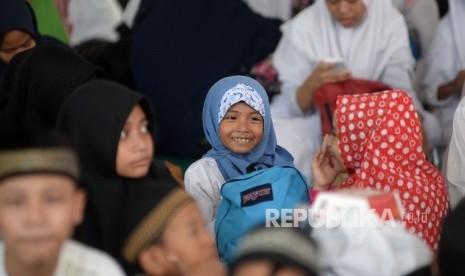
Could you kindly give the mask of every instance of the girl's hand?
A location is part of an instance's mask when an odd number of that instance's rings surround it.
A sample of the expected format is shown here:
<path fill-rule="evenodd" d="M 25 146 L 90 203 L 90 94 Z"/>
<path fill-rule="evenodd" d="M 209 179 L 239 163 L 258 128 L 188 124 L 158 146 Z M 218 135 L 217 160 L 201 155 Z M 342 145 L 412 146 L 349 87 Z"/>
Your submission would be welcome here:
<path fill-rule="evenodd" d="M 457 74 L 455 78 L 455 79 L 450 82 L 443 84 L 438 87 L 437 94 L 437 99 L 439 100 L 443 100 L 453 94 L 460 93 L 461 93 L 463 86 L 465 82 L 465 70 L 461 69 Z"/>
<path fill-rule="evenodd" d="M 335 71 L 331 70 L 337 65 L 333 63 L 328 63 L 320 62 L 315 69 L 311 75 L 307 78 L 306 82 L 309 87 L 313 87 L 314 90 L 316 90 L 320 87 L 325 84 L 330 83 L 345 81 L 351 78 L 351 73 L 347 70 Z"/>
<path fill-rule="evenodd" d="M 351 73 L 346 70 L 336 71 L 331 70 L 337 65 L 335 64 L 320 62 L 312 73 L 304 82 L 299 88 L 296 95 L 298 104 L 302 111 L 302 112 L 306 112 L 312 108 L 313 104 L 313 96 L 316 91 L 323 85 L 327 83 L 339 82 L 347 80 L 351 78 Z"/>
<path fill-rule="evenodd" d="M 319 149 L 314 157 L 312 164 L 313 173 L 314 181 L 314 189 L 319 190 L 328 190 L 331 186 L 334 180 L 339 172 L 339 169 L 334 167 L 333 162 L 333 156 L 329 150 L 329 139 L 331 139 L 330 135 L 325 135 L 321 149 Z"/>
<path fill-rule="evenodd" d="M 461 70 L 457 73 L 456 77 L 453 81 L 454 88 L 458 91 L 461 91 L 463 86 L 465 82 L 465 70 Z"/>

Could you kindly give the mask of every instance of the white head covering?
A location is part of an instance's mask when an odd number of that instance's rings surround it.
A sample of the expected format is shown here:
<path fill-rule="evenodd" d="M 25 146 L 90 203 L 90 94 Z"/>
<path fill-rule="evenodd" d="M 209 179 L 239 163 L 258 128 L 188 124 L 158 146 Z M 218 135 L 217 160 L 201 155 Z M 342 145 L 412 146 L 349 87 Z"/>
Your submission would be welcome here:
<path fill-rule="evenodd" d="M 130 28 L 132 28 L 134 21 L 136 15 L 140 4 L 141 0 L 129 0 L 123 12 L 122 17 L 123 22 Z"/>
<path fill-rule="evenodd" d="M 407 30 L 404 19 L 397 9 L 392 5 L 392 0 L 363 0 L 367 11 L 365 19 L 357 27 L 345 28 L 337 21 L 331 17 L 325 0 L 317 0 L 312 6 L 304 10 L 293 19 L 283 25 L 282 29 L 285 36 L 300 50 L 312 60 L 322 60 L 333 58 L 343 59 L 354 76 L 373 80 L 379 79 L 388 63 L 392 63 L 393 53 L 402 49 L 409 51 L 408 45 Z M 414 61 L 412 56 L 412 67 Z"/>
<path fill-rule="evenodd" d="M 317 227 L 312 230 L 312 237 L 316 240 L 319 247 L 321 266 L 323 271 L 319 274 L 324 276 L 335 275 L 358 276 L 386 275 L 405 275 L 415 270 L 430 264 L 431 260 L 431 252 L 424 242 L 414 235 L 410 233 L 400 223 L 395 226 L 391 225 L 387 225 L 384 227 L 343 227 L 335 228 Z"/>
<path fill-rule="evenodd" d="M 80 44 L 88 40 L 95 39 L 99 39 L 114 42 L 119 38 L 116 28 L 121 22 L 122 13 L 121 8 L 116 0 L 71 0 L 71 1 L 68 7 L 70 24 L 72 24 L 72 29 L 70 43 L 72 46 Z"/>
<path fill-rule="evenodd" d="M 382 214 L 377 213 L 375 204 L 370 203 L 368 197 L 384 195 L 380 192 L 356 190 L 350 191 L 328 192 L 317 197 L 311 207 L 309 214 L 309 223 L 312 227 L 311 236 L 318 243 L 321 276 L 340 275 L 348 276 L 395 275 L 404 275 L 427 265 L 431 262 L 432 253 L 424 241 L 407 230 L 403 223 L 399 222 L 394 214 L 398 212 L 399 216 L 404 216 L 405 212 L 398 201 L 396 207 L 387 205 Z M 391 215 L 385 215 L 385 210 L 391 210 Z M 378 201 L 373 197 L 373 202 Z"/>

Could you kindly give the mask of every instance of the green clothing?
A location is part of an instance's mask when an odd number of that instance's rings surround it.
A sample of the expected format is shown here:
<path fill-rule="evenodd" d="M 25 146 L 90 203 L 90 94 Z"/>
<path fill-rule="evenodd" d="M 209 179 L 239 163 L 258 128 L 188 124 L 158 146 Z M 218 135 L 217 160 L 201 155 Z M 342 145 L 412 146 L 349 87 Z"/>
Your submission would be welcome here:
<path fill-rule="evenodd" d="M 42 35 L 46 35 L 51 36 L 61 41 L 66 44 L 69 44 L 69 39 L 62 22 L 56 6 L 53 0 L 32 0 L 31 5 L 37 18 L 39 33 Z"/>

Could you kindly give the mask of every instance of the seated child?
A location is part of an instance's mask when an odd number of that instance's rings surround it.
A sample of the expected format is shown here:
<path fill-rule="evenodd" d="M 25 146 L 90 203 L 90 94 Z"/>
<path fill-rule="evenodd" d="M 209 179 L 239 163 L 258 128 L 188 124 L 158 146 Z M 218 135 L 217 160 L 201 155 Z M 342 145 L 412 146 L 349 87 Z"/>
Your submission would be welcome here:
<path fill-rule="evenodd" d="M 317 191 L 333 189 L 339 190 L 348 189 L 370 189 L 398 193 L 403 207 L 406 211 L 402 221 L 410 232 L 414 233 L 428 245 L 433 252 L 437 250 L 442 222 L 449 209 L 447 192 L 444 178 L 437 168 L 426 159 L 422 144 L 423 140 L 419 115 L 415 110 L 412 98 L 405 92 L 401 90 L 391 90 L 368 94 L 346 95 L 338 97 L 336 110 L 333 119 L 333 133 L 325 136 L 321 149 L 316 153 L 313 164 L 314 187 L 312 194 Z M 337 187 L 333 186 L 334 180 L 339 172 L 346 172 L 349 176 Z"/>
<path fill-rule="evenodd" d="M 41 134 L 21 133 L 13 134 L 1 134 L 0 159 L 0 234 L 2 238 L 0 245 L 0 275 L 103 275 L 125 275 L 117 263 L 104 253 L 69 239 L 73 232 L 73 228 L 81 222 L 85 201 L 85 195 L 78 183 L 79 173 L 77 158 L 69 146 L 63 142 L 62 137 L 56 134 L 48 133 Z"/>
<path fill-rule="evenodd" d="M 247 276 L 251 275 L 258 276 L 278 275 L 297 276 L 314 276 L 318 275 L 319 268 L 316 244 L 305 232 L 297 228 L 276 228 L 262 227 L 255 230 L 246 236 L 236 252 L 233 264 L 230 271 L 230 276 Z"/>
<path fill-rule="evenodd" d="M 63 105 L 57 123 L 58 129 L 64 132 L 75 146 L 82 164 L 83 183 L 87 186 L 89 203 L 83 224 L 76 233 L 75 238 L 80 241 L 105 251 L 118 258 L 122 241 L 115 236 L 116 221 L 119 215 L 117 211 L 125 194 L 130 192 L 135 185 L 143 185 L 152 183 L 158 185 L 162 183 L 168 185 L 179 186 L 163 162 L 154 160 L 154 151 L 155 143 L 153 138 L 155 133 L 154 113 L 148 101 L 144 96 L 116 83 L 102 80 L 94 80 L 83 85 L 76 89 Z"/>
<path fill-rule="evenodd" d="M 203 218 L 197 205 L 191 197 L 181 188 L 170 186 L 157 187 L 145 185 L 147 186 L 138 186 L 125 198 L 121 213 L 123 234 L 127 238 L 122 248 L 126 271 L 130 275 L 144 273 L 148 275 L 181 275 L 218 276 L 225 275 L 225 270 L 219 260 L 214 239 L 211 234 L 206 228 Z"/>
<path fill-rule="evenodd" d="M 243 76 L 232 76 L 221 79 L 210 88 L 205 101 L 203 112 L 203 123 L 205 135 L 212 148 L 199 160 L 194 163 L 185 171 L 185 183 L 187 192 L 193 196 L 198 203 L 209 229 L 213 232 L 215 219 L 221 199 L 220 189 L 225 182 L 235 177 L 246 174 L 247 167 L 255 163 L 271 166 L 284 165 L 293 166 L 293 157 L 283 148 L 278 146 L 270 114 L 268 98 L 264 89 L 258 82 L 251 78 Z"/>

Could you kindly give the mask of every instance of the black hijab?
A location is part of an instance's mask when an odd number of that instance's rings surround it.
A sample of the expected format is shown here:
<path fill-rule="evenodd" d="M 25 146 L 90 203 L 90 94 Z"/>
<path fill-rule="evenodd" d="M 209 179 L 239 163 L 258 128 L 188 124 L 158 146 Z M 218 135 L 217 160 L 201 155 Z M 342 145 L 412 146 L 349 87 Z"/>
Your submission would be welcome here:
<path fill-rule="evenodd" d="M 146 95 L 151 101 L 157 111 L 158 143 L 158 151 L 163 154 L 189 155 L 203 136 L 202 117 L 202 108 L 205 97 L 212 84 L 224 77 L 242 72 L 272 52 L 279 41 L 281 34 L 279 30 L 281 20 L 264 18 L 253 12 L 241 1 L 233 0 L 142 0 L 133 28 L 131 61 L 131 68 L 136 89 Z"/>
<path fill-rule="evenodd" d="M 40 45 L 15 55 L 9 65 L 6 74 L 6 79 L 0 97 L 0 125 L 2 129 L 14 130 L 43 128 L 54 129 L 60 106 L 73 90 L 83 83 L 96 78 L 100 73 L 100 69 L 68 49 L 59 46 L 45 45 Z"/>
<path fill-rule="evenodd" d="M 0 3 L 0 42 L 2 42 L 5 35 L 9 32 L 13 30 L 19 30 L 23 31 L 27 33 L 35 40 L 37 44 L 40 43 L 40 37 L 37 26 L 35 16 L 31 8 L 28 3 L 24 0 L 2 0 Z"/>
<path fill-rule="evenodd" d="M 34 13 L 28 3 L 24 0 L 0 0 L 0 43 L 2 42 L 5 35 L 9 32 L 13 30 L 19 30 L 23 31 L 27 33 L 35 40 L 36 44 L 40 44 L 40 38 Z M 4 76 L 7 66 L 4 62 L 0 60 L 0 87 L 3 82 Z"/>
<path fill-rule="evenodd" d="M 162 182 L 167 185 L 178 185 L 162 162 L 154 161 L 148 175 L 138 179 L 129 179 L 118 176 L 116 170 L 116 156 L 121 132 L 128 117 L 133 108 L 138 104 L 142 107 L 149 122 L 149 127 L 154 138 L 155 133 L 154 114 L 148 101 L 142 94 L 134 92 L 123 86 L 113 82 L 101 80 L 95 80 L 81 86 L 64 102 L 57 125 L 58 129 L 66 134 L 76 148 L 81 162 L 83 183 L 88 192 L 88 201 L 84 222 L 77 230 L 75 238 L 80 241 L 105 251 L 118 258 L 122 240 L 115 230 L 117 226 L 118 209 L 123 198 L 134 185 L 158 185 Z"/>

